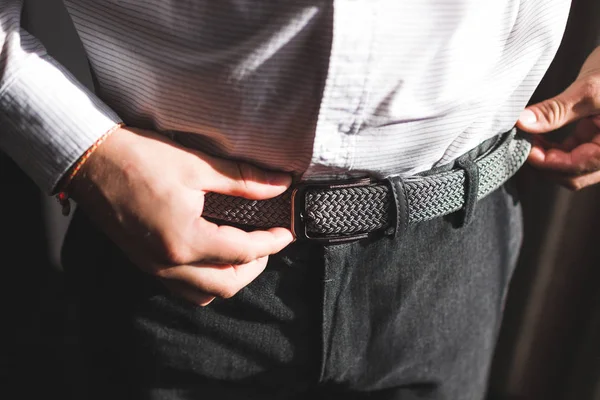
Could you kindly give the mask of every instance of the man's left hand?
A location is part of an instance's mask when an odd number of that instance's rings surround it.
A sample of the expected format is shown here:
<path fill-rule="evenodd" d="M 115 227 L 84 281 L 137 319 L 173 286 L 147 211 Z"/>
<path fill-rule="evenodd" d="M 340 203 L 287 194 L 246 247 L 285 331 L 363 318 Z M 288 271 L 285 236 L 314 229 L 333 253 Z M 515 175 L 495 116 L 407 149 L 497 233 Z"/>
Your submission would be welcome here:
<path fill-rule="evenodd" d="M 555 97 L 527 107 L 521 114 L 517 123 L 517 127 L 524 131 L 535 134 L 532 149 L 528 159 L 529 164 L 536 168 L 545 172 L 553 179 L 572 190 L 579 190 L 600 182 L 600 46 L 591 53 L 584 63 L 576 80 L 563 92 Z M 542 134 L 550 132 L 576 121 L 578 122 L 572 133 L 561 143 L 554 143 L 543 138 Z"/>

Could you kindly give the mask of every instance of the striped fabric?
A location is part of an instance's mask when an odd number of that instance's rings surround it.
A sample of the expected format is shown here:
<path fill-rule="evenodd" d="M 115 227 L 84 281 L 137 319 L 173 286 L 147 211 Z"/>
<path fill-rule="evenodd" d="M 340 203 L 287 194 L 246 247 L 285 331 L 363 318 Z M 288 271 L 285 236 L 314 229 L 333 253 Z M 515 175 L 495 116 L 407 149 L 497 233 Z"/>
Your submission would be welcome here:
<path fill-rule="evenodd" d="M 44 190 L 50 192 L 60 177 L 93 142 L 120 119 L 132 126 L 155 129 L 186 145 L 227 158 L 244 160 L 269 168 L 293 172 L 305 179 L 369 174 L 373 176 L 410 175 L 450 161 L 490 137 L 511 128 L 543 76 L 560 43 L 570 5 L 569 0 L 270 0 L 207 1 L 203 0 L 63 0 L 85 48 L 98 85 L 94 96 L 46 54 L 40 43 L 20 28 L 21 0 L 0 0 L 0 148 L 11 156 Z"/>

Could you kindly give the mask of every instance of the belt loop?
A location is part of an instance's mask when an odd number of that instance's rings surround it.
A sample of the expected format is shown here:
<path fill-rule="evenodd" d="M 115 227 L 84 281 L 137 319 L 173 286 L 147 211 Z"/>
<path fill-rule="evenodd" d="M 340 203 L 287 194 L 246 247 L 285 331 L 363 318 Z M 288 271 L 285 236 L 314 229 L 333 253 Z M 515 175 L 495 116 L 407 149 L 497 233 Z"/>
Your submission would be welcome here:
<path fill-rule="evenodd" d="M 405 232 L 408 226 L 408 201 L 404 184 L 400 177 L 392 177 L 386 178 L 391 189 L 395 207 L 395 211 L 392 216 L 391 226 L 386 229 L 385 234 L 394 239 L 399 232 L 401 234 Z"/>
<path fill-rule="evenodd" d="M 459 224 L 459 227 L 467 226 L 471 222 L 474 212 L 475 206 L 477 201 L 479 186 L 479 169 L 476 163 L 466 155 L 456 160 L 458 167 L 464 170 L 465 174 L 465 200 L 463 210 L 462 220 Z"/>

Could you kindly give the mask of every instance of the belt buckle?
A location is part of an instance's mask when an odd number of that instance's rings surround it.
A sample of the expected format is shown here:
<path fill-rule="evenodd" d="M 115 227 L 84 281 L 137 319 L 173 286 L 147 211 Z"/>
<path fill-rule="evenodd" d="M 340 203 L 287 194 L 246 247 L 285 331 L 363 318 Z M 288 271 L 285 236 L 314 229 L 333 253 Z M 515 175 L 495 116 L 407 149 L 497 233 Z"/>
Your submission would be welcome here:
<path fill-rule="evenodd" d="M 347 188 L 372 185 L 373 181 L 369 178 L 360 178 L 358 179 L 352 179 L 336 181 L 320 182 L 309 182 L 297 184 L 291 195 L 291 230 L 296 240 L 309 240 L 319 242 L 325 244 L 333 244 L 351 242 L 369 237 L 369 232 L 336 236 L 310 236 L 307 230 L 305 214 L 306 192 L 312 190 L 329 190 L 339 188 Z"/>

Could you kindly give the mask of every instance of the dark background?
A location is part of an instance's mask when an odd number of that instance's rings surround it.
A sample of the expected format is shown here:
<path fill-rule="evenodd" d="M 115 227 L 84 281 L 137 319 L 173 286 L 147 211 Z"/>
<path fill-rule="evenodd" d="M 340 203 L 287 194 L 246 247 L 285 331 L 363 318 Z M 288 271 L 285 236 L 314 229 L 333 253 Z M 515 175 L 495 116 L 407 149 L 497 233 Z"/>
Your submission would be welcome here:
<path fill-rule="evenodd" d="M 505 316 L 490 379 L 489 399 L 600 400 L 600 185 L 575 194 L 546 181 L 531 168 L 525 166 L 517 176 L 521 192 L 525 222 L 525 240 L 520 262 L 511 285 Z M 2 229 L 0 271 L 0 398 L 33 399 L 43 396 L 78 400 L 79 380 L 77 344 L 69 298 L 65 296 L 63 279 L 59 262 L 59 248 L 68 219 L 60 215 L 59 204 L 41 192 L 8 158 L 0 154 L 0 225 Z M 537 101 L 558 94 L 574 79 L 585 58 L 600 41 L 600 0 L 574 0 L 566 34 L 556 59 L 532 99 Z M 39 14 L 26 13 L 25 20 L 37 20 L 36 25 L 50 29 L 62 39 L 45 44 L 53 55 L 87 81 L 85 65 L 72 60 L 73 48 L 80 50 L 73 38 L 65 13 L 48 18 L 46 13 L 57 0 L 30 0 L 35 2 Z M 568 133 L 568 128 L 556 135 Z"/>

